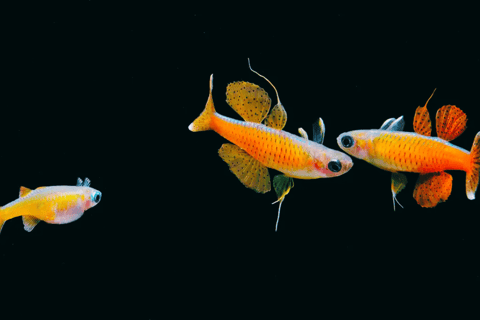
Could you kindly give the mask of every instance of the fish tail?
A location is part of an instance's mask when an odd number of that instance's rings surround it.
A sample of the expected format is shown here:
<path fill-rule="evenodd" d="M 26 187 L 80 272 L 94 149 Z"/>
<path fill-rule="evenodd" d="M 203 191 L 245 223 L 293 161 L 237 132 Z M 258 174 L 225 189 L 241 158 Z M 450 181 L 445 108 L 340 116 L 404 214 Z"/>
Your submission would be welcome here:
<path fill-rule="evenodd" d="M 466 181 L 466 192 L 468 199 L 472 200 L 475 199 L 475 193 L 477 189 L 479 181 L 480 165 L 480 132 L 478 132 L 474 140 L 471 150 L 470 154 L 471 158 L 471 166 L 469 172 L 467 172 Z"/>
<path fill-rule="evenodd" d="M 4 225 L 5 221 L 2 216 L 1 212 L 2 210 L 1 206 L 0 209 L 0 233 Z"/>
<path fill-rule="evenodd" d="M 189 126 L 189 130 L 193 132 L 210 130 L 212 129 L 210 124 L 212 117 L 215 112 L 212 95 L 213 85 L 213 73 L 210 78 L 210 87 L 209 96 L 204 110 L 199 117 L 194 120 Z"/>

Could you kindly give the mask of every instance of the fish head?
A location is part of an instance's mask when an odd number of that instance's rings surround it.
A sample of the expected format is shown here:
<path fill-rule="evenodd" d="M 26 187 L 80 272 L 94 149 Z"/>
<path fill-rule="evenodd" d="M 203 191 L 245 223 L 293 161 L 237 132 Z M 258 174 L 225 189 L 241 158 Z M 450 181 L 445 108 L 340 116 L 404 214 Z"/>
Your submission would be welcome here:
<path fill-rule="evenodd" d="M 356 130 L 343 133 L 337 137 L 337 142 L 340 148 L 347 153 L 357 158 L 367 160 L 367 162 L 370 155 L 369 151 L 372 150 L 373 143 L 372 138 L 372 130 Z"/>
<path fill-rule="evenodd" d="M 330 149 L 322 145 L 316 144 L 318 143 L 310 142 L 315 144 L 316 148 L 311 148 L 311 154 L 313 158 L 313 166 L 315 170 L 316 178 L 325 177 L 334 177 L 339 176 L 349 171 L 353 165 L 352 159 L 346 154 L 342 152 L 336 150 Z"/>
<path fill-rule="evenodd" d="M 99 203 L 101 199 L 102 195 L 103 194 L 99 191 L 93 188 L 89 187 L 82 187 L 84 195 L 85 195 L 85 209 L 83 210 L 86 210 L 93 207 Z"/>

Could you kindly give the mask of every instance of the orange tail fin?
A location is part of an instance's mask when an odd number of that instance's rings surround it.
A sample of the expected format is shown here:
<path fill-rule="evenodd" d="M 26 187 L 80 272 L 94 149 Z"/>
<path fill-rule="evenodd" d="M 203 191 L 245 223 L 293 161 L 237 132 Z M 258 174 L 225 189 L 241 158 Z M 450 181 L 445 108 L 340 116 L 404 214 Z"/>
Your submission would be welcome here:
<path fill-rule="evenodd" d="M 5 221 L 0 215 L 0 233 L 4 225 Z M 1 207 L 0 209 L 1 211 Z"/>
<path fill-rule="evenodd" d="M 189 130 L 193 132 L 211 130 L 210 124 L 212 116 L 215 112 L 212 94 L 213 86 L 213 73 L 210 78 L 210 85 L 209 96 L 204 110 L 197 119 L 188 126 Z"/>
<path fill-rule="evenodd" d="M 472 165 L 470 171 L 471 172 L 467 172 L 466 181 L 466 191 L 468 199 L 472 200 L 475 199 L 475 193 L 477 189 L 479 181 L 480 165 L 480 132 L 478 132 L 474 140 L 470 153 Z"/>

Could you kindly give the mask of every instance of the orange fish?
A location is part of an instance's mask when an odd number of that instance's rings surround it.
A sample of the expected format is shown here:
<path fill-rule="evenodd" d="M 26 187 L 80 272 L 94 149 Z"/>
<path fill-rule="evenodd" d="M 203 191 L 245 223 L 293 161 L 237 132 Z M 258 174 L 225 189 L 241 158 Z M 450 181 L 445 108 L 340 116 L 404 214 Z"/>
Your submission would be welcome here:
<path fill-rule="evenodd" d="M 76 186 L 62 186 L 40 187 L 34 190 L 23 187 L 20 188 L 20 197 L 16 200 L 0 208 L 0 232 L 6 220 L 16 217 L 22 216 L 25 230 L 30 232 L 41 220 L 51 224 L 64 224 L 75 221 L 81 217 L 85 210 L 93 207 L 101 201 L 101 192 L 90 187 L 90 181 L 87 177 L 84 183 L 79 177 Z"/>
<path fill-rule="evenodd" d="M 431 122 L 427 108 L 432 93 L 425 106 L 417 108 L 414 120 L 414 133 L 408 132 L 402 132 L 404 123 L 403 117 L 396 119 L 387 119 L 379 130 L 359 130 L 343 133 L 337 139 L 338 144 L 344 151 L 353 156 L 366 161 L 382 169 L 392 172 L 391 187 L 394 209 L 395 207 L 396 195 L 405 187 L 407 180 L 404 174 L 399 171 L 420 173 L 414 192 L 414 197 L 420 206 L 429 208 L 434 207 L 440 202 L 446 201 L 452 190 L 452 176 L 444 171 L 449 170 L 461 170 L 466 172 L 466 192 L 468 199 L 473 200 L 479 181 L 480 159 L 480 132 L 476 135 L 470 152 L 454 145 L 449 142 L 459 136 L 465 130 L 467 118 L 465 113 L 454 105 L 445 105 L 436 112 L 436 129 L 438 137 L 431 137 Z"/>
<path fill-rule="evenodd" d="M 313 179 L 339 176 L 349 171 L 353 164 L 351 158 L 344 153 L 327 148 L 322 144 L 325 130 L 323 123 L 321 119 L 314 125 L 314 141 L 308 139 L 306 132 L 300 128 L 300 137 L 282 130 L 286 123 L 286 112 L 277 95 L 278 103 L 270 112 L 271 100 L 265 90 L 255 84 L 243 81 L 230 83 L 227 87 L 227 103 L 246 121 L 240 121 L 220 115 L 215 110 L 212 96 L 213 78 L 213 73 L 210 78 L 210 90 L 205 109 L 201 114 L 188 128 L 194 132 L 200 131 L 213 130 L 231 142 L 223 144 L 219 151 L 220 157 L 229 165 L 230 169 L 245 186 L 258 192 L 265 193 L 271 190 L 270 177 L 267 167 L 277 170 L 285 174 L 274 177 L 274 186 L 279 198 L 280 204 L 293 185 L 292 178 Z"/>

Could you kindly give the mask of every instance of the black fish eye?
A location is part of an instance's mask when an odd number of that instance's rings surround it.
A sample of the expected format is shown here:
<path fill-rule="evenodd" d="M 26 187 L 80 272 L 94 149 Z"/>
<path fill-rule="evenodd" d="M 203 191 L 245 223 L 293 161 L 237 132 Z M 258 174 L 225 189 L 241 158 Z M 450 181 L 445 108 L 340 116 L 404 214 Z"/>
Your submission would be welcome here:
<path fill-rule="evenodd" d="M 341 170 L 342 166 L 339 160 L 333 160 L 328 163 L 328 169 L 333 172 L 339 172 Z"/>
<path fill-rule="evenodd" d="M 97 192 L 93 197 L 93 202 L 97 203 L 100 202 L 101 198 L 101 193 Z"/>
<path fill-rule="evenodd" d="M 341 142 L 342 144 L 345 148 L 349 148 L 353 146 L 354 145 L 354 141 L 352 137 L 350 136 L 345 136 L 341 138 Z"/>

